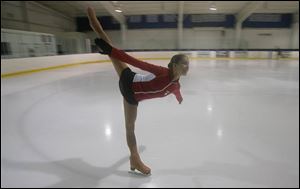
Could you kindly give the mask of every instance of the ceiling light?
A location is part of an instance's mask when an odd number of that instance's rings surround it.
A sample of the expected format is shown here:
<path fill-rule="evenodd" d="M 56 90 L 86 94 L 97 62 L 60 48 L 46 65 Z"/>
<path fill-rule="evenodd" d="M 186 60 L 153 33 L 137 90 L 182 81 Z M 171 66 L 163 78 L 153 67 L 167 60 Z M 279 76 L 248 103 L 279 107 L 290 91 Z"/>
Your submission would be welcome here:
<path fill-rule="evenodd" d="M 120 9 L 115 9 L 115 11 L 121 13 L 123 11 Z"/>
<path fill-rule="evenodd" d="M 210 5 L 209 10 L 216 11 L 217 9 L 215 2 L 212 2 Z"/>

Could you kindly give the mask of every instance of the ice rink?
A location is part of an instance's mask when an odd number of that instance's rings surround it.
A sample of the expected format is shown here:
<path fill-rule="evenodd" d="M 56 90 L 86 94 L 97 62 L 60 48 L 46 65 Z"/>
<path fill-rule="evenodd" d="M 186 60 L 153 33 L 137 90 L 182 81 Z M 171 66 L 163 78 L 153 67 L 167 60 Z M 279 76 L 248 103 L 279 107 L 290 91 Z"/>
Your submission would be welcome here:
<path fill-rule="evenodd" d="M 12 77 L 1 78 L 1 187 L 299 187 L 299 60 L 197 60 L 190 60 L 189 75 L 180 79 L 183 102 L 180 106 L 172 94 L 164 98 L 143 101 L 139 104 L 136 131 L 137 140 L 143 161 L 152 169 L 152 175 L 148 177 L 129 174 L 129 153 L 126 142 L 122 97 L 118 88 L 118 77 L 110 63 L 82 65 Z M 149 62 L 166 66 L 168 60 L 158 60 Z M 144 73 L 136 69 L 140 73 Z"/>

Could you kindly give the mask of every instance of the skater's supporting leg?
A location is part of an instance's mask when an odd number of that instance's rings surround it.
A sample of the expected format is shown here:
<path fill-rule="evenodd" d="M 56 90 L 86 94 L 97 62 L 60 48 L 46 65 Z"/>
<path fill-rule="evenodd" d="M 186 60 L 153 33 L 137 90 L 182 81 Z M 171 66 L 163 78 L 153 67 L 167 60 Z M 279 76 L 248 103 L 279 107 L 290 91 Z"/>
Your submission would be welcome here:
<path fill-rule="evenodd" d="M 131 155 L 138 155 L 135 133 L 134 134 L 135 127 L 135 123 L 137 115 L 137 107 L 138 106 L 134 105 L 129 104 L 125 99 L 123 100 L 124 104 L 124 112 L 125 118 L 126 134 L 127 142 Z"/>
<path fill-rule="evenodd" d="M 145 174 L 149 174 L 151 171 L 152 170 L 145 165 L 144 165 L 140 158 L 137 147 L 136 139 L 134 131 L 135 129 L 135 123 L 137 115 L 137 107 L 138 106 L 134 105 L 129 104 L 124 98 L 124 112 L 125 116 L 126 136 L 127 142 L 130 152 L 130 160 L 131 168 L 132 170 L 137 169 L 141 172 Z"/>

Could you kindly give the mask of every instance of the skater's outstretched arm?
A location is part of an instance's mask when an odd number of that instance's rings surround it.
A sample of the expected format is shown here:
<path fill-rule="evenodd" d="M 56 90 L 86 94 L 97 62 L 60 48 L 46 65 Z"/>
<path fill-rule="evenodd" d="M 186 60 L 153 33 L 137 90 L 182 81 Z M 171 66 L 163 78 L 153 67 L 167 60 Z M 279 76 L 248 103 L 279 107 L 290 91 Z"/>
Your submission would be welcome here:
<path fill-rule="evenodd" d="M 180 105 L 182 103 L 183 99 L 179 90 L 175 90 L 173 93 L 176 97 L 176 98 Z"/>
<path fill-rule="evenodd" d="M 129 54 L 125 53 L 125 51 L 117 49 L 118 48 L 112 48 L 112 52 L 111 56 L 117 59 L 125 62 L 133 66 L 152 73 L 155 75 L 158 75 L 163 73 L 168 69 L 161 66 L 155 65 L 139 60 L 134 57 L 130 56 Z"/>

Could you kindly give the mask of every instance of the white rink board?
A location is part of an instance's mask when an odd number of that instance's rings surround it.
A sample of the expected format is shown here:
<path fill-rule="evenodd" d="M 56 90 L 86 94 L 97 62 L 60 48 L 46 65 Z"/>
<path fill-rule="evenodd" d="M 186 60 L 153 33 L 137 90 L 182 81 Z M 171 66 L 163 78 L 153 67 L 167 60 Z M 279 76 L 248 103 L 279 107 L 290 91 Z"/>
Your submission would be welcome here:
<path fill-rule="evenodd" d="M 62 55 L 56 56 L 51 56 L 37 57 L 27 58 L 5 59 L 1 59 L 1 74 L 5 74 L 38 69 L 53 67 L 63 65 L 97 61 L 109 61 L 108 56 L 97 53 L 90 53 L 88 54 Z M 152 51 L 150 52 L 127 52 L 133 56 L 142 59 L 167 59 L 178 53 L 183 53 L 187 54 L 193 58 L 216 58 L 216 51 Z M 258 58 L 264 59 L 273 58 L 273 59 L 277 57 L 277 52 L 271 51 L 228 51 L 228 55 L 227 58 Z M 290 52 L 290 58 L 299 58 L 299 51 Z"/>

